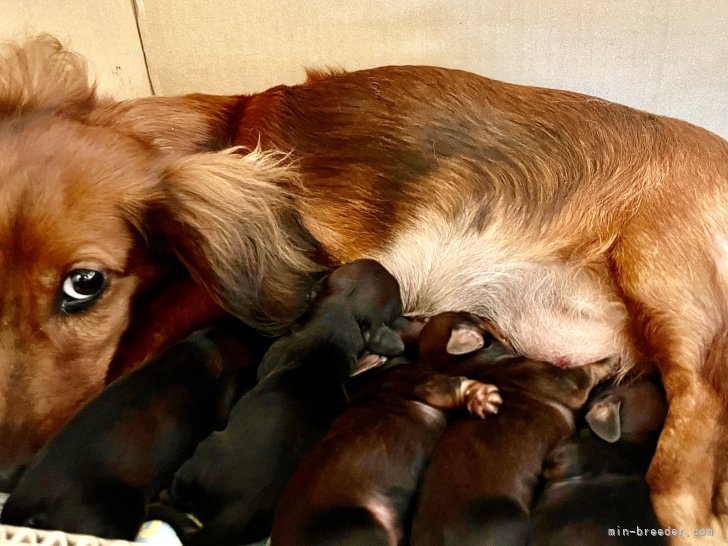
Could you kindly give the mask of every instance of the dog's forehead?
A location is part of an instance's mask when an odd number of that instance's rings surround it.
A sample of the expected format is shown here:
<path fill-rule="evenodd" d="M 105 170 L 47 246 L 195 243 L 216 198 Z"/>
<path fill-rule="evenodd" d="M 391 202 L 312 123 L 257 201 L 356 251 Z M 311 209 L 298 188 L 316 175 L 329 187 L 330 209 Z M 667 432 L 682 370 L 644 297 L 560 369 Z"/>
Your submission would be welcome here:
<path fill-rule="evenodd" d="M 57 268 L 68 267 L 85 260 L 100 260 L 102 266 L 114 269 L 122 267 L 133 238 L 128 223 L 135 209 L 135 201 L 141 201 L 150 183 L 143 156 L 139 158 L 117 138 L 108 138 L 92 128 L 76 127 L 72 124 L 44 128 L 39 124 L 30 124 L 13 131 L 0 131 L 0 269 L 5 273 L 20 266 L 31 268 L 50 264 Z M 127 161 L 123 162 L 112 152 L 121 153 Z"/>
<path fill-rule="evenodd" d="M 10 280 L 13 270 L 26 278 L 44 273 L 52 274 L 63 273 L 73 268 L 98 267 L 114 271 L 122 271 L 130 248 L 134 241 L 134 234 L 128 223 L 118 216 L 98 214 L 83 214 L 73 215 L 74 210 L 66 207 L 59 207 L 49 212 L 42 203 L 34 202 L 6 216 L 0 224 L 0 270 L 5 280 Z"/>
<path fill-rule="evenodd" d="M 108 128 L 89 125 L 81 122 L 50 116 L 37 116 L 23 122 L 9 123 L 0 123 L 0 169 L 50 174 L 51 170 L 76 173 L 79 178 L 84 171 L 91 175 L 77 181 L 104 184 L 104 177 L 117 177 L 131 185 L 129 178 L 136 179 L 140 185 L 154 159 L 154 152 L 149 146 L 130 136 Z"/>

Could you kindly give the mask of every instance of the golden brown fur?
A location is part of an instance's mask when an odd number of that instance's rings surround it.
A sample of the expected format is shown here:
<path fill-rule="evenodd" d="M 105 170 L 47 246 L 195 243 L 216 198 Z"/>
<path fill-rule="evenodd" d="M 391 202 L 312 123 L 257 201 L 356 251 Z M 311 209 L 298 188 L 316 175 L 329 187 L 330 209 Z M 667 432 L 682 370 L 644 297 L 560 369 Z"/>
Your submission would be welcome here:
<path fill-rule="evenodd" d="M 408 312 L 427 315 L 460 308 L 491 319 L 518 352 L 566 366 L 618 355 L 626 369 L 643 360 L 654 361 L 662 373 L 671 408 L 649 477 L 657 512 L 665 524 L 683 528 L 725 525 L 725 439 L 728 369 L 725 359 L 728 330 L 728 144 L 717 136 L 686 123 L 569 92 L 510 85 L 463 72 L 426 67 L 388 67 L 351 73 L 313 73 L 309 82 L 249 96 L 150 98 L 119 103 L 95 97 L 78 60 L 66 53 L 47 55 L 59 47 L 46 37 L 12 52 L 0 65 L 0 208 L 16 219 L 0 228 L 0 248 L 17 245 L 22 232 L 32 231 L 39 245 L 21 259 L 0 262 L 0 275 L 6 279 L 0 303 L 3 404 L 12 404 L 22 395 L 34 409 L 0 417 L 3 446 L 9 443 L 11 423 L 61 422 L 78 403 L 99 387 L 125 328 L 124 344 L 137 348 L 114 361 L 114 369 L 129 369 L 142 354 L 159 349 L 191 324 L 166 329 L 186 312 L 164 289 L 174 280 L 199 306 L 201 323 L 215 310 L 212 299 L 249 321 L 269 327 L 284 324 L 299 311 L 309 273 L 363 256 L 378 259 L 399 279 Z M 84 316 L 58 317 L 47 309 L 65 271 L 80 258 L 66 238 L 86 231 L 105 248 L 87 250 L 88 259 L 114 273 L 107 293 Z M 73 354 L 63 358 L 66 389 L 48 405 L 29 387 L 28 370 L 58 369 L 63 345 Z M 159 293 L 170 309 L 155 308 L 162 323 L 146 331 L 137 327 Z M 9 302 L 25 300 L 37 305 L 36 311 L 12 315 Z M 228 146 L 242 146 L 253 155 L 225 152 Z M 72 196 L 67 209 L 58 208 L 59 195 Z M 44 77 L 60 70 L 72 74 L 56 80 Z M 25 200 L 31 179 L 37 200 Z"/>
<path fill-rule="evenodd" d="M 151 353 L 222 313 L 212 300 L 224 301 L 250 321 L 278 328 L 303 308 L 307 272 L 322 269 L 309 259 L 311 243 L 296 226 L 298 221 L 291 212 L 289 185 L 298 184 L 295 172 L 283 166 L 284 154 L 254 150 L 246 155 L 232 150 L 191 154 L 196 135 L 170 130 L 167 136 L 143 103 L 139 108 L 97 98 L 87 79 L 82 60 L 64 50 L 51 37 L 41 37 L 21 48 L 6 48 L 0 67 L 0 305 L 0 434 L 2 466 L 6 473 L 40 447 L 80 405 L 99 391 L 107 380 L 137 365 Z M 109 281 L 99 300 L 88 309 L 67 315 L 58 306 L 65 275 L 79 267 L 104 271 Z M 210 146 L 211 122 L 201 120 L 197 126 L 199 140 Z M 118 116 L 118 125 L 110 126 L 109 117 L 131 110 L 129 117 Z M 196 114 L 173 118 L 194 125 Z M 209 291 L 198 289 L 191 278 L 201 282 Z M 123 351 L 117 350 L 125 330 Z"/>

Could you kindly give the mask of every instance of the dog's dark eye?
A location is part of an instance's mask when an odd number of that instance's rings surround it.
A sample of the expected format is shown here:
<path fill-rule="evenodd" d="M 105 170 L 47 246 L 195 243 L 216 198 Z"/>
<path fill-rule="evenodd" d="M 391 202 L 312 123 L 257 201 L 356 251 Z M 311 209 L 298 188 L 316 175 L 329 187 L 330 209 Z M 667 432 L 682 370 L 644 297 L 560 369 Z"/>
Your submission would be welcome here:
<path fill-rule="evenodd" d="M 65 278 L 62 285 L 61 304 L 61 310 L 67 313 L 71 313 L 88 308 L 100 295 L 103 291 L 106 285 L 106 276 L 104 272 L 92 269 L 77 269 L 70 272 Z"/>

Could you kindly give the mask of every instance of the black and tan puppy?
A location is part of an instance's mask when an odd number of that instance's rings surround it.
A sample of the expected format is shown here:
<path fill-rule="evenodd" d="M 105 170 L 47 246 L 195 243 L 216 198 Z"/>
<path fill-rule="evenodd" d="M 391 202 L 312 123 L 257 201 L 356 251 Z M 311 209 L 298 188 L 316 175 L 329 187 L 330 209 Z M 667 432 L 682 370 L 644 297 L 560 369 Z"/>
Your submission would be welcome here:
<path fill-rule="evenodd" d="M 271 538 L 271 544 L 285 546 L 397 545 L 406 543 L 411 502 L 423 468 L 435 443 L 446 427 L 445 410 L 465 406 L 471 413 L 483 418 L 489 413 L 496 413 L 501 400 L 496 387 L 461 377 L 452 377 L 434 372 L 422 360 L 415 364 L 402 364 L 382 371 L 358 393 L 345 413 L 335 421 L 325 437 L 299 467 L 289 482 L 276 512 Z M 500 345 L 489 352 L 494 360 L 511 352 Z"/>
<path fill-rule="evenodd" d="M 144 519 L 148 501 L 170 482 L 175 471 L 192 453 L 197 443 L 213 430 L 225 427 L 237 389 L 249 387 L 254 382 L 256 365 L 262 356 L 265 342 L 249 332 L 248 328 L 232 321 L 196 332 L 155 359 L 115 382 L 79 411 L 33 459 L 2 510 L 1 520 L 3 524 L 20 525 L 114 538 L 133 539 Z"/>
<path fill-rule="evenodd" d="M 646 378 L 617 385 L 607 385 L 596 394 L 590 403 L 586 418 L 591 430 L 585 428 L 553 449 L 546 459 L 543 474 L 547 481 L 532 513 L 532 533 L 530 544 L 541 546 L 557 544 L 591 544 L 608 546 L 626 544 L 666 544 L 667 540 L 653 510 L 645 477 L 646 470 L 652 457 L 665 416 L 667 405 L 661 388 Z"/>
<path fill-rule="evenodd" d="M 498 415 L 485 420 L 463 417 L 452 424 L 441 437 L 433 451 L 431 461 L 426 471 L 412 529 L 412 544 L 419 546 L 479 544 L 507 545 L 525 544 L 528 536 L 529 512 L 545 457 L 556 443 L 574 432 L 575 411 L 585 405 L 591 388 L 614 372 L 613 363 L 605 361 L 569 369 L 559 368 L 548 363 L 516 357 L 493 363 L 487 356 L 487 348 L 493 341 L 493 327 L 469 313 L 445 313 L 432 318 L 422 331 L 421 359 L 429 358 L 436 368 L 498 386 L 504 402 Z"/>
<path fill-rule="evenodd" d="M 266 536 L 270 530 L 274 509 L 286 483 L 302 459 L 322 437 L 348 403 L 347 383 L 357 361 L 368 347 L 376 352 L 401 352 L 405 346 L 389 326 L 402 314 L 398 282 L 379 263 L 369 260 L 358 260 L 337 269 L 325 279 L 307 315 L 292 334 L 276 342 L 265 356 L 260 368 L 261 382 L 235 404 L 227 429 L 212 435 L 200 444 L 193 456 L 176 474 L 170 493 L 173 506 L 194 512 L 204 522 L 203 529 L 188 538 L 187 543 L 218 546 L 251 542 Z"/>

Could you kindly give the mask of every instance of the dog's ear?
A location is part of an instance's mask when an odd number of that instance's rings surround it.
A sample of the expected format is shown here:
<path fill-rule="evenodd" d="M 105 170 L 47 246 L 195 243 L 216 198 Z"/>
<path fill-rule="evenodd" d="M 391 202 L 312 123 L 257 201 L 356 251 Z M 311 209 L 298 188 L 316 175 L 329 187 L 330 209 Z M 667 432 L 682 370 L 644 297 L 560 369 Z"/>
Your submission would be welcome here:
<path fill-rule="evenodd" d="M 465 322 L 456 324 L 452 327 L 450 336 L 446 348 L 447 353 L 454 355 L 461 355 L 470 353 L 481 349 L 484 345 L 484 338 L 482 332 L 476 326 Z"/>
<path fill-rule="evenodd" d="M 59 40 L 47 34 L 40 34 L 18 44 L 0 44 L 0 118 L 9 114 L 16 116 L 22 113 L 34 111 L 51 112 L 74 116 L 90 112 L 97 103 L 95 85 L 90 83 L 85 60 L 77 54 L 65 48 Z"/>
<path fill-rule="evenodd" d="M 586 420 L 593 432 L 600 438 L 612 444 L 621 438 L 621 423 L 620 412 L 621 402 L 610 396 L 593 404 L 586 415 Z"/>
<path fill-rule="evenodd" d="M 290 189 L 298 180 L 283 154 L 258 151 L 242 154 L 237 148 L 223 152 L 194 154 L 178 158 L 165 168 L 159 193 L 150 205 L 147 230 L 158 235 L 163 245 L 178 258 L 197 282 L 206 288 L 220 305 L 249 324 L 270 332 L 278 331 L 303 311 L 312 273 L 318 268 L 312 259 L 313 242 L 301 225 L 292 204 Z"/>
<path fill-rule="evenodd" d="M 195 94 L 175 97 L 146 97 L 123 101 L 110 101 L 100 104 L 88 117 L 88 123 L 109 127 L 148 143 L 155 149 L 167 153 L 190 154 L 209 151 L 218 151 L 230 146 L 236 119 L 235 113 L 242 108 L 247 98 L 237 96 L 218 96 Z"/>

